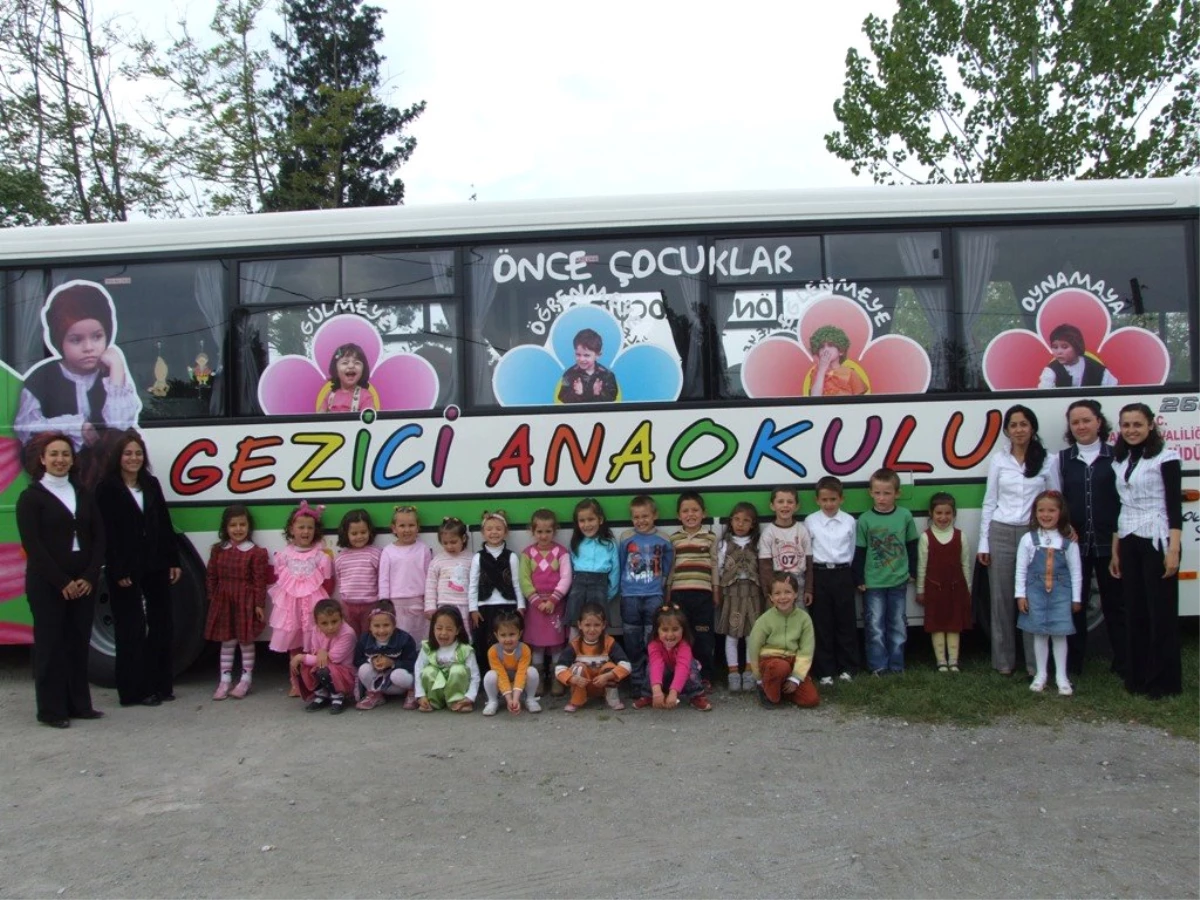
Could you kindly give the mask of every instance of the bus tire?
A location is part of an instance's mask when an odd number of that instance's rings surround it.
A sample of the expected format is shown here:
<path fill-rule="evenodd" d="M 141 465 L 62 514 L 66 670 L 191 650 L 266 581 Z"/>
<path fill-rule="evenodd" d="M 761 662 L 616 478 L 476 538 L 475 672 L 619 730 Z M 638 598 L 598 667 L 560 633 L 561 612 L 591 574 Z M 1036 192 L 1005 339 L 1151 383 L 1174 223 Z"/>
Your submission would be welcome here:
<path fill-rule="evenodd" d="M 207 607 L 205 593 L 205 569 L 188 540 L 179 537 L 182 576 L 171 588 L 174 618 L 174 637 L 173 658 L 175 675 L 185 671 L 199 656 L 205 646 L 204 629 Z M 98 585 L 89 654 L 89 682 L 101 687 L 112 688 L 116 686 L 115 663 L 115 631 L 106 575 L 103 571 Z"/>

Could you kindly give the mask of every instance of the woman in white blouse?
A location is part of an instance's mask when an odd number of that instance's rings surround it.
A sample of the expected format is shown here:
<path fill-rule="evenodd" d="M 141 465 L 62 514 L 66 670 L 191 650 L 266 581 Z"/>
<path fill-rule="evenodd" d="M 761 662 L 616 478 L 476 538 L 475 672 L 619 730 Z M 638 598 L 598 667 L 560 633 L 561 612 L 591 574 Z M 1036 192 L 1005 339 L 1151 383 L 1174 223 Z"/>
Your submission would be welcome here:
<path fill-rule="evenodd" d="M 993 667 L 1002 675 L 1011 676 L 1016 664 L 1016 624 L 1015 579 L 1017 548 L 1021 537 L 1028 531 L 1032 506 L 1037 495 L 1046 490 L 1060 490 L 1057 466 L 1047 459 L 1047 453 L 1038 435 L 1038 420 L 1033 411 L 1022 405 L 1014 405 L 1004 413 L 1003 430 L 1009 444 L 997 450 L 990 460 L 978 548 L 978 560 L 988 568 L 991 605 L 990 624 Z M 1033 659 L 1032 637 L 1027 635 L 1025 650 L 1026 663 L 1031 675 Z"/>
<path fill-rule="evenodd" d="M 1182 526 L 1181 460 L 1174 451 L 1166 448 L 1150 407 L 1138 402 L 1122 407 L 1119 420 L 1120 436 L 1114 448 L 1116 483 L 1122 505 L 1113 542 L 1110 570 L 1114 577 L 1121 579 L 1126 613 L 1128 652 L 1125 682 L 1128 690 L 1155 698 L 1181 693 L 1182 687 L 1178 613 L 1178 573 L 1180 562 Z"/>

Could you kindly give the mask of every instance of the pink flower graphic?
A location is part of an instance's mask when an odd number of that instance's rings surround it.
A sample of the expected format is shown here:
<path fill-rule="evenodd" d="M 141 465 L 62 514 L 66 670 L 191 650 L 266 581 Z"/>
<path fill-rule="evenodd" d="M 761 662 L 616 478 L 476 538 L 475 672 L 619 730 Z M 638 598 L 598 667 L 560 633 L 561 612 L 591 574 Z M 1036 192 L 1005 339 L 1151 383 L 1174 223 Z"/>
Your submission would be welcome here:
<path fill-rule="evenodd" d="M 25 645 L 33 643 L 33 631 L 32 626 L 20 623 L 0 621 L 0 645 Z"/>
<path fill-rule="evenodd" d="M 0 544 L 0 601 L 5 601 L 23 595 L 25 591 L 26 558 L 22 545 L 13 543 Z"/>
<path fill-rule="evenodd" d="M 21 473 L 23 468 L 22 461 L 22 446 L 19 440 L 15 438 L 0 438 L 0 491 L 7 489 Z"/>
<path fill-rule="evenodd" d="M 336 348 L 352 342 L 362 348 L 367 360 L 368 378 L 375 408 L 381 410 L 414 410 L 433 409 L 439 394 L 439 379 L 431 363 L 417 355 L 405 353 L 389 356 L 381 361 L 383 346 L 378 330 L 368 321 L 357 315 L 348 314 L 331 317 L 319 327 L 313 337 L 313 358 L 294 355 L 283 356 L 271 363 L 263 373 L 258 386 L 259 403 L 268 415 L 307 414 L 321 409 L 329 386 L 329 365 Z"/>
<path fill-rule="evenodd" d="M 1082 333 L 1087 356 L 1103 364 L 1121 385 L 1157 385 L 1166 382 L 1170 365 L 1169 353 L 1158 336 L 1142 327 L 1130 326 L 1111 331 L 1111 315 L 1106 306 L 1092 293 L 1076 288 L 1065 288 L 1050 295 L 1038 310 L 1034 332 L 1023 329 L 1008 330 L 995 336 L 985 350 L 982 363 L 983 376 L 992 390 L 1037 389 L 1041 373 L 1054 359 L 1050 347 L 1050 334 L 1062 324 L 1074 325 Z"/>
<path fill-rule="evenodd" d="M 914 393 L 925 393 L 931 378 L 931 366 L 925 350 L 911 338 L 890 334 L 873 339 L 873 325 L 866 311 L 853 299 L 838 295 L 830 295 L 815 301 L 804 310 L 797 325 L 797 334 L 772 335 L 756 345 L 746 354 L 741 373 L 743 388 L 750 398 L 769 398 L 810 396 L 818 364 L 810 348 L 814 333 L 822 343 L 831 335 L 841 357 L 830 366 L 824 381 L 823 395 Z"/>

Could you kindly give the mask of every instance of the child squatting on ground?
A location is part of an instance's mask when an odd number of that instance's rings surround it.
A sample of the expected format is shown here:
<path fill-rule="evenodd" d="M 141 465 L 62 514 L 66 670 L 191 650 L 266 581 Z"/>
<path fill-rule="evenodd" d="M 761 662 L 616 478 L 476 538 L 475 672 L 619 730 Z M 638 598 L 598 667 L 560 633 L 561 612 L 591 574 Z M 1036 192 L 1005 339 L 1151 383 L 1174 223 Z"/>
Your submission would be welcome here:
<path fill-rule="evenodd" d="M 572 714 L 586 704 L 589 697 L 604 697 L 607 704 L 613 710 L 625 709 L 616 685 L 631 674 L 632 668 L 623 650 L 613 637 L 606 634 L 607 617 L 603 605 L 588 602 L 583 606 L 578 623 L 579 635 L 571 640 L 560 655 L 555 672 L 555 677 L 569 689 L 570 697 L 563 710 Z"/>
<path fill-rule="evenodd" d="M 819 706 L 819 694 L 809 672 L 812 663 L 815 641 L 813 626 L 809 615 L 797 606 L 799 584 L 793 573 L 775 572 L 770 583 L 770 600 L 772 607 L 759 617 L 747 642 L 747 653 L 757 679 L 760 699 L 764 706 L 777 706 L 789 699 L 799 707 Z"/>

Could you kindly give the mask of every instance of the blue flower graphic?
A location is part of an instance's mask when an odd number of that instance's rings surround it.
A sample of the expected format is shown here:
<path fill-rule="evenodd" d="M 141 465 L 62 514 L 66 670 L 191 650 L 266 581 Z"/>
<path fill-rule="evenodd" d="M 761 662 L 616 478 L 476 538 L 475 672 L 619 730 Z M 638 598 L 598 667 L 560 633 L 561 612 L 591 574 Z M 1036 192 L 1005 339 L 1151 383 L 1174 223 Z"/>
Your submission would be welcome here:
<path fill-rule="evenodd" d="M 554 405 L 564 372 L 575 363 L 574 338 L 582 329 L 590 329 L 601 335 L 602 349 L 597 362 L 612 371 L 618 383 L 618 402 L 630 403 L 677 400 L 682 388 L 682 372 L 679 360 L 657 344 L 624 345 L 621 325 L 611 313 L 599 306 L 581 305 L 564 312 L 551 326 L 545 346 L 523 345 L 506 352 L 497 365 L 493 377 L 493 391 L 500 406 Z"/>

